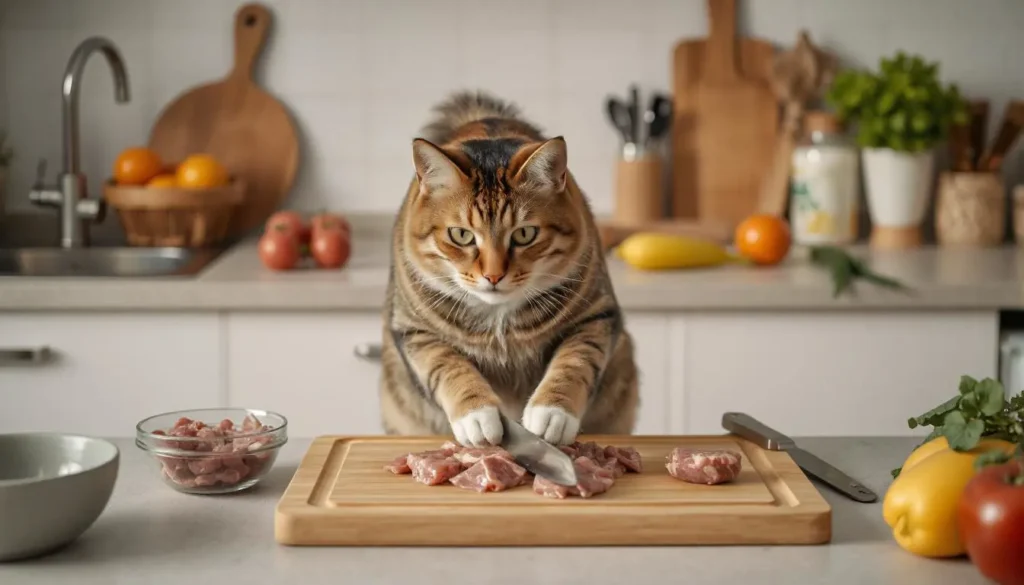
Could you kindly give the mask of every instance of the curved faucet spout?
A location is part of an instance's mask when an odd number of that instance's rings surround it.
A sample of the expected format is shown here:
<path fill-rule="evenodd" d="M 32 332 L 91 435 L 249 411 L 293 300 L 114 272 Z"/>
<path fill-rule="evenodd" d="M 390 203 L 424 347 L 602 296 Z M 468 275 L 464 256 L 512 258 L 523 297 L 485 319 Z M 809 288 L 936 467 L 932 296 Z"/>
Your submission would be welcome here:
<path fill-rule="evenodd" d="M 128 75 L 121 53 L 113 42 L 103 37 L 91 37 L 82 42 L 74 51 L 67 65 L 62 86 L 63 108 L 64 172 L 70 174 L 80 173 L 79 150 L 79 97 L 82 73 L 87 62 L 92 53 L 99 51 L 104 55 L 112 71 L 115 88 L 115 99 L 118 104 L 130 101 Z"/>

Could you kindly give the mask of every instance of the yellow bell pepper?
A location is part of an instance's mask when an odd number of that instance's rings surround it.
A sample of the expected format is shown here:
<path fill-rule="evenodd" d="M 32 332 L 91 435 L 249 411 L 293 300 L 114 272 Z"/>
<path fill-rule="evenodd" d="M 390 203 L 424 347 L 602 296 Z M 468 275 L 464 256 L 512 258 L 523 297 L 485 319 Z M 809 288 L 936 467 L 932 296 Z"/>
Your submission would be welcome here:
<path fill-rule="evenodd" d="M 883 502 L 883 516 L 899 546 L 912 553 L 927 557 L 952 557 L 967 552 L 959 537 L 956 518 L 958 501 L 967 483 L 974 476 L 973 464 L 978 455 L 993 449 L 1000 449 L 1011 454 L 1017 445 L 1000 439 L 983 439 L 972 451 L 958 452 L 950 449 L 945 437 L 939 437 L 919 447 L 906 460 L 899 475 L 888 489 Z"/>

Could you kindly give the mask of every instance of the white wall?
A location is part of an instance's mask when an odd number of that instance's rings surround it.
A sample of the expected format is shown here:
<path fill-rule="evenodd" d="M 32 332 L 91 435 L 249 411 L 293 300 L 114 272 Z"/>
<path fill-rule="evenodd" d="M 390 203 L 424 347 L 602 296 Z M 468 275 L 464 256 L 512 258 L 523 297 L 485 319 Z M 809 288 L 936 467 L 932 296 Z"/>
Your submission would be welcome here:
<path fill-rule="evenodd" d="M 411 171 L 409 142 L 426 118 L 429 107 L 449 90 L 466 86 L 484 87 L 513 99 L 548 132 L 567 136 L 571 165 L 598 211 L 610 211 L 613 162 L 619 140 L 604 117 L 603 98 L 610 92 L 624 94 L 629 82 L 638 82 L 646 90 L 667 90 L 670 82 L 669 55 L 675 41 L 707 31 L 704 0 L 266 0 L 276 15 L 276 31 L 263 57 L 262 82 L 292 109 L 303 134 L 304 150 L 300 176 L 290 204 L 304 208 L 327 206 L 348 211 L 391 211 L 398 205 Z M 9 185 L 8 208 L 28 209 L 26 198 L 39 156 L 49 159 L 51 181 L 60 157 L 60 78 L 74 46 L 89 35 L 107 35 L 119 45 L 128 63 L 133 101 L 125 106 L 114 105 L 110 73 L 98 55 L 88 67 L 83 86 L 82 119 L 83 164 L 94 193 L 120 148 L 143 142 L 159 110 L 180 91 L 226 73 L 232 58 L 232 14 L 239 0 L 4 0 L 0 36 L 4 57 L 0 69 L 0 122 L 7 122 L 17 157 Z M 740 30 L 789 45 L 800 27 L 810 28 L 813 38 L 857 65 L 874 65 L 879 57 L 902 48 L 942 62 L 942 72 L 971 95 L 991 98 L 997 116 L 1009 97 L 1024 97 L 1024 0 L 741 0 Z M 1020 148 L 1009 162 L 1011 183 L 1024 180 L 1024 158 Z"/>

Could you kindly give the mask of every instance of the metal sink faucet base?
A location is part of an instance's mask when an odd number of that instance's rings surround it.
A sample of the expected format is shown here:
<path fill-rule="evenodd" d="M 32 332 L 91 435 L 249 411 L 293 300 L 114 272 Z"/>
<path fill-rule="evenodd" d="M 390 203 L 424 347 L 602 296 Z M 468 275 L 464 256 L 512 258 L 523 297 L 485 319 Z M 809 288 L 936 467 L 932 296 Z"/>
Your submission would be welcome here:
<path fill-rule="evenodd" d="M 79 98 L 82 74 L 89 58 L 96 50 L 103 54 L 112 71 L 115 87 L 115 102 L 126 103 L 130 101 L 127 72 L 120 52 L 113 42 L 103 37 L 91 37 L 82 42 L 74 51 L 67 65 L 62 84 L 63 168 L 56 187 L 48 187 L 44 185 L 46 166 L 45 160 L 40 161 L 37 173 L 37 181 L 29 195 L 30 201 L 35 205 L 58 208 L 60 215 L 60 247 L 65 248 L 78 248 L 89 246 L 88 222 L 103 222 L 106 208 L 101 198 L 89 199 L 87 193 L 87 180 L 80 167 L 79 116 Z"/>

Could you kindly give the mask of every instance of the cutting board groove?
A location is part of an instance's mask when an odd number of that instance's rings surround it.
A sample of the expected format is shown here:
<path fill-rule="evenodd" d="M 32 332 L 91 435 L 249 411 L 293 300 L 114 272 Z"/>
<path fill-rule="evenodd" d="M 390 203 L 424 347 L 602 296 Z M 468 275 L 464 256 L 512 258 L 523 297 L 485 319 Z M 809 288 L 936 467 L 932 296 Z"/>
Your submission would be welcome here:
<path fill-rule="evenodd" d="M 607 493 L 590 498 L 548 499 L 534 493 L 528 485 L 503 492 L 480 494 L 449 485 L 427 486 L 415 482 L 409 475 L 395 476 L 382 468 L 399 454 L 437 448 L 446 437 L 362 437 L 324 436 L 314 440 L 276 508 L 275 535 L 278 542 L 289 545 L 378 546 L 496 546 L 742 544 L 816 544 L 830 541 L 832 509 L 786 453 L 763 450 L 739 437 L 725 436 L 592 436 L 579 439 L 637 448 L 643 458 L 644 472 L 624 475 Z M 699 448 L 734 448 L 743 454 L 743 470 L 735 482 L 714 486 L 692 485 L 670 477 L 664 467 L 665 456 L 678 445 Z"/>

